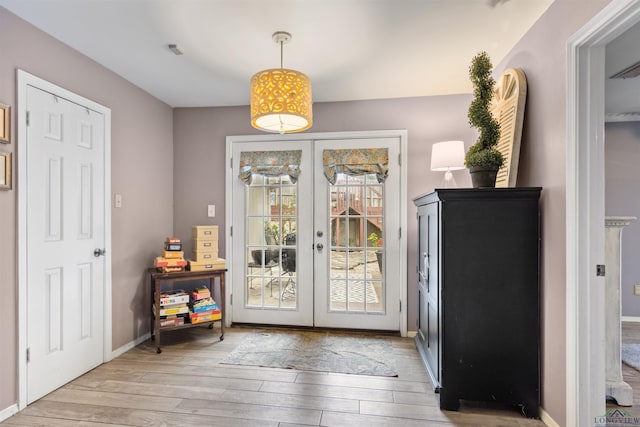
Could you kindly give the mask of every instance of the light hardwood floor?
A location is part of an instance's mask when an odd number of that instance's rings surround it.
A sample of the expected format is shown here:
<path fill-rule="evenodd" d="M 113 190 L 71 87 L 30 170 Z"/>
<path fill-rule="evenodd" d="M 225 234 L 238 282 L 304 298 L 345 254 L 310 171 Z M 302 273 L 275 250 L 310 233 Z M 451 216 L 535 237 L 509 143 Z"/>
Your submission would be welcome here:
<path fill-rule="evenodd" d="M 540 420 L 529 419 L 507 408 L 463 405 L 459 412 L 441 411 L 415 347 L 413 340 L 408 338 L 390 337 L 399 373 L 397 378 L 298 371 L 294 370 L 228 365 L 219 364 L 253 329 L 240 327 L 226 328 L 224 341 L 218 342 L 219 333 L 217 325 L 215 332 L 202 327 L 163 333 L 162 354 L 156 354 L 154 345 L 148 341 L 51 393 L 0 424 L 4 426 L 199 426 L 404 426 L 485 426 L 490 427 L 545 426 Z"/>

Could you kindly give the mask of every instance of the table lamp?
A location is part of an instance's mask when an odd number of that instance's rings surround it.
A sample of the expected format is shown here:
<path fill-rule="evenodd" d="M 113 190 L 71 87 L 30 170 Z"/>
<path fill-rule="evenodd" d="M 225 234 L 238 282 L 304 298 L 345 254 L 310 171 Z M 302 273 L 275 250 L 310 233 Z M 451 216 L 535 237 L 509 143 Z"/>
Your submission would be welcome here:
<path fill-rule="evenodd" d="M 464 169 L 464 145 L 463 141 L 446 141 L 444 142 L 434 143 L 432 147 L 431 164 L 431 171 L 445 171 L 444 177 L 441 184 L 441 188 L 457 188 L 457 184 L 451 171 Z"/>

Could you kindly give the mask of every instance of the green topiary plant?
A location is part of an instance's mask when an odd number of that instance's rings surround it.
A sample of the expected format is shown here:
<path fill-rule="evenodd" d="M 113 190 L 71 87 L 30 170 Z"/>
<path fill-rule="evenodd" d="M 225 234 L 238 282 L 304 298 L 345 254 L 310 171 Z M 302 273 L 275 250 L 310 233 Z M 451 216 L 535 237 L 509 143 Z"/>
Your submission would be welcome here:
<path fill-rule="evenodd" d="M 470 169 L 477 169 L 498 170 L 504 163 L 504 156 L 495 148 L 500 136 L 500 124 L 493 116 L 489 108 L 493 97 L 495 81 L 491 75 L 493 66 L 487 53 L 483 51 L 476 55 L 472 60 L 469 70 L 470 79 L 474 87 L 474 93 L 475 97 L 469 106 L 468 117 L 470 125 L 478 129 L 480 134 L 476 143 L 470 147 L 465 156 L 465 165 Z"/>

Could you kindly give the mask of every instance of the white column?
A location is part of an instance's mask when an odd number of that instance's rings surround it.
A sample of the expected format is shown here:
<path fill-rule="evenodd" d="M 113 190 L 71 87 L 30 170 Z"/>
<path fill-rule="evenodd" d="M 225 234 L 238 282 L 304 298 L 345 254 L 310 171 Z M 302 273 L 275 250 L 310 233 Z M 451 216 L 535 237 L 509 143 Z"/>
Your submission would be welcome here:
<path fill-rule="evenodd" d="M 620 406 L 633 406 L 633 392 L 631 387 L 623 381 L 621 362 L 621 253 L 621 237 L 622 229 L 636 219 L 636 217 L 605 217 L 605 264 L 606 268 L 605 281 L 605 337 L 606 341 L 605 355 L 606 395 L 611 396 Z"/>

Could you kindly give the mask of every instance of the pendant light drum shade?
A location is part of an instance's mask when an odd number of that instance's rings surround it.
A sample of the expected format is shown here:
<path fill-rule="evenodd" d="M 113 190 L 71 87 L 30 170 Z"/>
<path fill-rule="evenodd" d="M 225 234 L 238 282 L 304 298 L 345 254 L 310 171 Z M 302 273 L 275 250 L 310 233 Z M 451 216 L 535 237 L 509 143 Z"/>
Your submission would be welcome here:
<path fill-rule="evenodd" d="M 253 127 L 270 132 L 288 133 L 304 131 L 312 126 L 312 96 L 311 83 L 308 77 L 299 71 L 282 68 L 262 70 L 251 77 L 251 122 Z"/>

